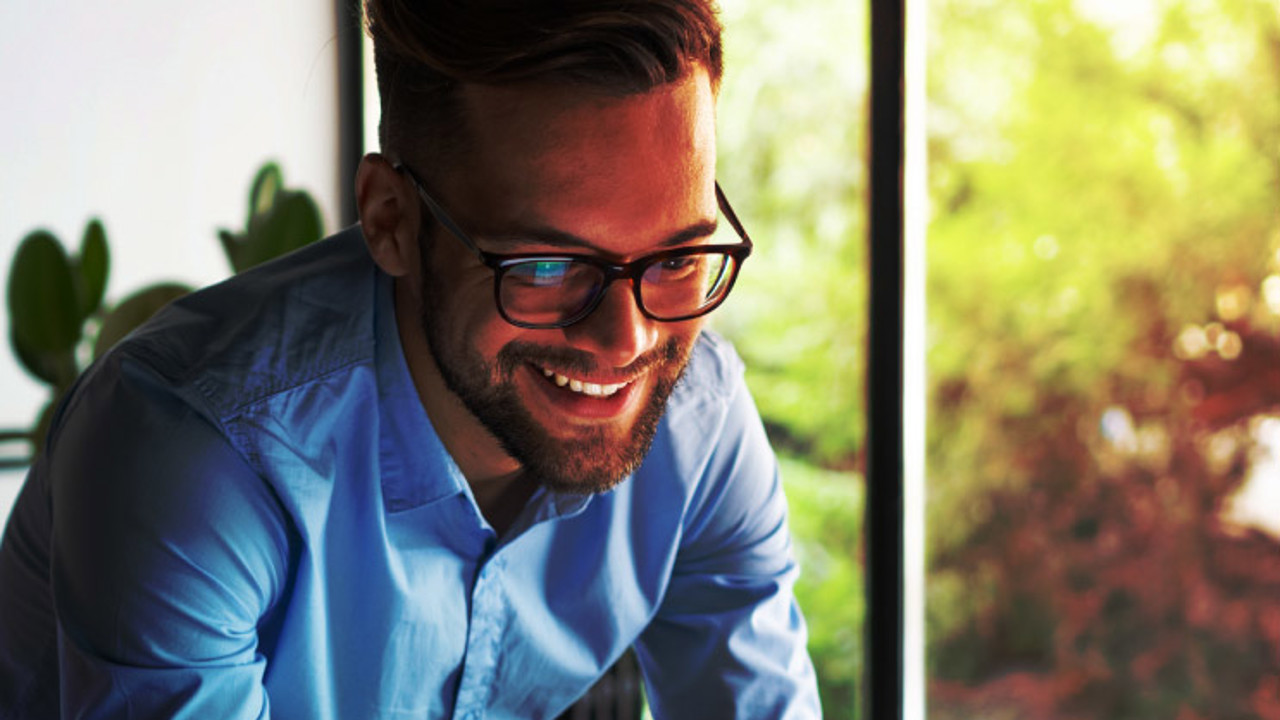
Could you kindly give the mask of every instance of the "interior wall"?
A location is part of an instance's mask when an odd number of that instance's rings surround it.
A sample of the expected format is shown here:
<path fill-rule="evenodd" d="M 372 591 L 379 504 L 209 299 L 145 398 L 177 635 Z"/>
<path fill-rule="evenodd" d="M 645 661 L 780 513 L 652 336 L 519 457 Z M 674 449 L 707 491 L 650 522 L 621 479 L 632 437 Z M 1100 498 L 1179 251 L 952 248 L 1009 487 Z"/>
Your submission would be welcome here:
<path fill-rule="evenodd" d="M 307 189 L 318 201 L 328 229 L 335 229 L 340 184 L 351 180 L 337 177 L 337 75 L 333 4 L 301 0 L 233 0 L 202 4 L 131 0 L 103 5 L 82 0 L 0 4 L 0 93 L 6 107 L 0 118 L 0 256 L 5 272 L 20 240 L 36 227 L 49 229 L 74 250 L 87 221 L 95 215 L 104 221 L 112 254 L 107 301 L 118 300 L 141 287 L 160 280 L 176 280 L 198 286 L 226 277 L 231 272 L 217 240 L 218 228 L 240 229 L 245 221 L 249 186 L 255 172 L 267 159 L 280 162 L 288 185 Z M 8 346 L 8 312 L 0 313 L 0 429 L 28 428 L 46 399 L 46 388 L 23 372 Z M 0 475 L 0 518 L 5 517 L 18 474 Z"/>

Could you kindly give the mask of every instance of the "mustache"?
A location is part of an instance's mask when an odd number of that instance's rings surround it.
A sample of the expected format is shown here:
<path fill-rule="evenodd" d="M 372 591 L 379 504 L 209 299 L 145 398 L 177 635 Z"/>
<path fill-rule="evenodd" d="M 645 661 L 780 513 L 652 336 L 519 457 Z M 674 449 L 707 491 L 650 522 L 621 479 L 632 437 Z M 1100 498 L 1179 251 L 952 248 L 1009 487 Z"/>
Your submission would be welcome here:
<path fill-rule="evenodd" d="M 574 373 L 593 374 L 605 370 L 623 376 L 633 375 L 654 367 L 663 367 L 681 362 L 687 354 L 676 339 L 670 338 L 663 345 L 647 352 L 622 368 L 602 368 L 590 353 L 572 348 L 543 346 L 526 341 L 513 341 L 505 345 L 497 354 L 497 364 L 502 373 L 509 376 L 521 365 L 525 364 L 552 367 Z"/>

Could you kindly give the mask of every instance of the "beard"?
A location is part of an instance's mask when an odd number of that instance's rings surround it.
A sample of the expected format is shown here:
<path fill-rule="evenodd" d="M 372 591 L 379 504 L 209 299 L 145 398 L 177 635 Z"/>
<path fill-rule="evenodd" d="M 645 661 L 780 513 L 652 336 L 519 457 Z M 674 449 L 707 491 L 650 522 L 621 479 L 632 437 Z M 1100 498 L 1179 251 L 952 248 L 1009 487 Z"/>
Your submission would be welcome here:
<path fill-rule="evenodd" d="M 516 385 L 515 373 L 526 365 L 557 368 L 561 373 L 592 374 L 599 366 L 588 352 L 566 347 L 550 347 L 515 340 L 504 345 L 492 362 L 455 337 L 451 339 L 437 309 L 442 306 L 436 291 L 441 286 L 423 262 L 420 321 L 430 351 L 446 386 L 499 442 L 504 451 L 519 463 L 530 480 L 551 490 L 579 494 L 599 493 L 613 488 L 640 466 L 651 445 L 668 399 L 681 378 L 692 353 L 693 340 L 672 339 L 636 359 L 624 371 L 628 377 L 646 371 L 652 383 L 648 395 L 631 427 L 595 426 L 578 429 L 571 438 L 556 438 L 531 415 Z"/>

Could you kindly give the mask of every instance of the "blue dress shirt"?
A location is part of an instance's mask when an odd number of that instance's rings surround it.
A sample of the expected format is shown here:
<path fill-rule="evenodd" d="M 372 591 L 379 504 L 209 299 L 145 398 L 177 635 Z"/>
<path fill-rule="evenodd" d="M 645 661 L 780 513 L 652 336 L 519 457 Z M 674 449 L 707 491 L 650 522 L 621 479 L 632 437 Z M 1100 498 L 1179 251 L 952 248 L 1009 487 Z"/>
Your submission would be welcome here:
<path fill-rule="evenodd" d="M 390 279 L 372 264 L 357 226 L 282 259 L 180 300 L 126 340 L 82 378 L 54 421 L 49 449 L 32 470 L 5 530 L 0 562 L 0 717 L 56 716 L 94 718 L 552 718 L 570 705 L 630 646 L 635 646 L 655 718 L 812 718 L 820 714 L 804 624 L 791 592 L 796 573 L 776 465 L 731 347 L 713 334 L 702 335 L 641 468 L 610 492 L 587 497 L 538 490 L 508 532 L 499 537 L 481 515 L 465 479 L 436 436 L 414 389 L 396 332 Z"/>

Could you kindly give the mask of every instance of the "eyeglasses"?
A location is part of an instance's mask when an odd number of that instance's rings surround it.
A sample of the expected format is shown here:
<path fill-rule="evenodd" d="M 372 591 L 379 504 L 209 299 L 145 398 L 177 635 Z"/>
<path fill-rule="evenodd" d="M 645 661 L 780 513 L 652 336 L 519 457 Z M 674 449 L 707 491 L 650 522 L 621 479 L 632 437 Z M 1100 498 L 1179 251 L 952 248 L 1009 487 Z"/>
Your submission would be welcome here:
<path fill-rule="evenodd" d="M 469 248 L 494 274 L 494 297 L 501 317 L 515 326 L 534 329 L 563 328 L 585 319 L 600 303 L 611 283 L 622 278 L 630 281 L 637 307 L 649 319 L 670 322 L 689 320 L 709 313 L 724 301 L 732 287 L 741 265 L 750 254 L 753 245 L 717 183 L 715 189 L 719 208 L 742 242 L 735 244 L 713 244 L 676 248 L 653 253 L 624 264 L 614 264 L 592 255 L 568 254 L 496 254 L 482 251 L 468 235 L 460 229 L 424 187 L 414 172 L 403 163 L 394 167 L 408 175 L 431 214 L 454 236 Z"/>

